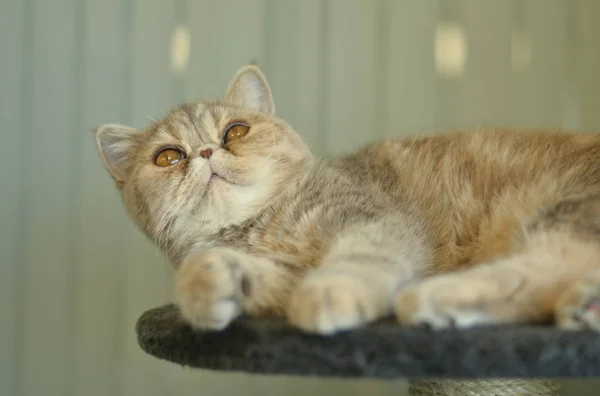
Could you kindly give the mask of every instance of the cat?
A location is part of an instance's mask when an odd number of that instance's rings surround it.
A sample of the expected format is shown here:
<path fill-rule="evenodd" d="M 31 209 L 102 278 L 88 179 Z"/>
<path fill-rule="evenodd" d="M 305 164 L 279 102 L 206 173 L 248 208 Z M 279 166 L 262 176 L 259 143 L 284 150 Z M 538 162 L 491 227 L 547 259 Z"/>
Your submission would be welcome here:
<path fill-rule="evenodd" d="M 183 318 L 194 328 L 217 331 L 225 328 L 240 315 L 285 317 L 295 327 L 310 333 L 329 334 L 352 329 L 394 314 L 401 324 L 427 324 L 437 329 L 491 324 L 553 321 L 564 329 L 600 328 L 600 135 L 564 131 L 492 129 L 424 134 L 372 143 L 352 154 L 333 159 L 316 158 L 290 125 L 276 116 L 272 92 L 263 71 L 256 65 L 245 65 L 234 75 L 223 99 L 182 104 L 143 130 L 109 123 L 96 128 L 96 143 L 103 162 L 115 182 L 129 217 L 162 250 L 175 269 L 175 299 Z"/>

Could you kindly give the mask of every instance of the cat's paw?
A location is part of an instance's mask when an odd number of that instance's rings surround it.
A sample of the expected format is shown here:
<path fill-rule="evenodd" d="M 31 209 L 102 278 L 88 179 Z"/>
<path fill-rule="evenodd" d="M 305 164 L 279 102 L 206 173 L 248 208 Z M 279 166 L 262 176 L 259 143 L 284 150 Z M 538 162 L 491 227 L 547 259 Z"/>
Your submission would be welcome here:
<path fill-rule="evenodd" d="M 592 329 L 590 330 L 600 331 L 600 279 L 596 276 L 573 284 L 562 293 L 555 307 L 555 317 L 557 325 L 563 329 L 576 330 Z"/>
<path fill-rule="evenodd" d="M 456 286 L 449 282 L 447 283 L 441 282 L 437 281 L 426 281 L 413 285 L 407 287 L 398 293 L 395 299 L 395 312 L 398 321 L 403 324 L 415 325 L 426 324 L 435 329 L 442 329 L 452 327 L 466 327 L 476 322 L 486 321 L 482 315 L 465 307 L 461 308 L 461 304 L 453 298 L 444 298 L 444 291 L 451 292 L 456 290 Z"/>
<path fill-rule="evenodd" d="M 196 253 L 186 259 L 176 273 L 175 294 L 176 300 L 183 318 L 194 327 L 202 329 L 219 330 L 223 329 L 242 312 L 242 303 L 245 281 L 241 263 L 244 256 L 230 249 L 214 249 Z"/>
<path fill-rule="evenodd" d="M 521 282 L 521 276 L 501 268 L 481 267 L 476 270 L 466 271 L 459 273 L 439 275 L 421 281 L 405 288 L 398 292 L 395 299 L 395 311 L 398 321 L 402 324 L 426 324 L 435 329 L 454 328 L 466 328 L 479 325 L 500 323 L 519 320 L 519 306 L 511 298 L 519 289 Z"/>
<path fill-rule="evenodd" d="M 292 295 L 287 310 L 288 320 L 297 327 L 305 331 L 323 334 L 331 334 L 341 330 L 353 329 L 376 318 L 378 311 L 378 301 L 363 280 L 357 277 L 340 274 L 323 275 L 319 274 L 306 278 L 295 291 Z"/>

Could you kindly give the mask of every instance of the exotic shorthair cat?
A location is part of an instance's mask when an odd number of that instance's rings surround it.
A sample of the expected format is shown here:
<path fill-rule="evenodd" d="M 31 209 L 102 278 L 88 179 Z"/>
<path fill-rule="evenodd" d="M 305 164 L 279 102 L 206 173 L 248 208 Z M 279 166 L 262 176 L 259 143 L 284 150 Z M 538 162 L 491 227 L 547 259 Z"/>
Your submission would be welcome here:
<path fill-rule="evenodd" d="M 498 323 L 554 321 L 564 328 L 600 328 L 600 135 L 554 131 L 477 130 L 383 141 L 370 145 L 353 154 L 335 159 L 316 159 L 290 125 L 275 116 L 271 90 L 260 68 L 249 64 L 235 75 L 223 99 L 183 104 L 142 131 L 111 123 L 96 129 L 98 150 L 119 191 L 129 214 L 139 228 L 161 248 L 176 270 L 176 299 L 184 319 L 197 328 L 221 330 L 240 314 L 282 316 L 305 331 L 327 334 L 356 327 L 394 313 L 401 324 L 428 323 L 436 328 Z"/>

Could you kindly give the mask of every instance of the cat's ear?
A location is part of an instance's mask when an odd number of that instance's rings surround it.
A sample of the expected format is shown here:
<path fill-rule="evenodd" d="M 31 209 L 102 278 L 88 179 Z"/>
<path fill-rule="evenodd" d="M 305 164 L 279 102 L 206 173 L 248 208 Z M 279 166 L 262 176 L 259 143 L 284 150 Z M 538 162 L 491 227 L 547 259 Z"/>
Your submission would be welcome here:
<path fill-rule="evenodd" d="M 265 76 L 258 66 L 254 65 L 247 65 L 239 70 L 233 78 L 228 88 L 225 96 L 225 100 L 233 104 L 251 109 L 271 115 L 274 114 L 275 108 L 271 90 L 269 85 Z"/>
<path fill-rule="evenodd" d="M 114 124 L 106 124 L 99 127 L 95 130 L 96 142 L 101 157 L 108 171 L 117 182 L 122 183 L 126 181 L 128 177 L 130 169 L 133 164 L 133 160 L 141 132 L 126 126 Z"/>

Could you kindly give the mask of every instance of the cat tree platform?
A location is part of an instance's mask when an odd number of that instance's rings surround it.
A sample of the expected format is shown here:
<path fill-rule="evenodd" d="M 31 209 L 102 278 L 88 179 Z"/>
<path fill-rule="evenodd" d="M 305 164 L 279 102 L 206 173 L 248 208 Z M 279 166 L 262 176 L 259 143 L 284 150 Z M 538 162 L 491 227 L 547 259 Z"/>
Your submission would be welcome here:
<path fill-rule="evenodd" d="M 207 370 L 231 371 L 270 375 L 284 374 L 288 375 L 390 379 L 411 379 L 411 395 L 451 395 L 455 394 L 478 395 L 555 395 L 558 387 L 553 378 L 600 376 L 600 334 L 590 331 L 561 331 L 550 327 L 536 326 L 499 326 L 457 330 L 434 331 L 424 327 L 400 327 L 392 320 L 384 320 L 353 331 L 345 332 L 330 337 L 307 334 L 290 327 L 280 320 L 268 319 L 240 318 L 221 332 L 202 332 L 192 329 L 181 320 L 175 307 L 168 305 L 146 311 L 139 319 L 136 327 L 139 344 L 144 351 L 158 358 L 182 365 Z"/>

